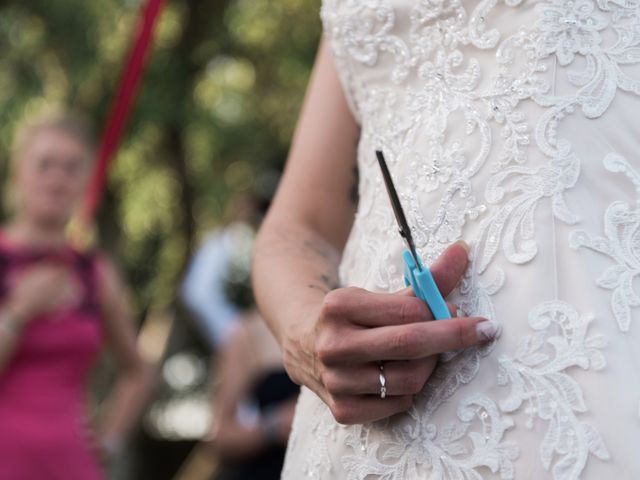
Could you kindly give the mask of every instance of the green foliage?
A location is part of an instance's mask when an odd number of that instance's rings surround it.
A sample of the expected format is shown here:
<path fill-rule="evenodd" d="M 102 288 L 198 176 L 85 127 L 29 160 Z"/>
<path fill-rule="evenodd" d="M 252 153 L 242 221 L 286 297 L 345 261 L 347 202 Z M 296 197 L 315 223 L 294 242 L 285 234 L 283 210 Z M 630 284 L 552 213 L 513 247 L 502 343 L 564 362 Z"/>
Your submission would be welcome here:
<path fill-rule="evenodd" d="M 154 49 L 135 109 L 116 162 L 110 173 L 107 196 L 98 222 L 103 246 L 118 258 L 134 287 L 139 310 L 170 304 L 188 256 L 202 233 L 222 223 L 228 203 L 237 194 L 251 189 L 265 170 L 282 167 L 320 35 L 319 0 L 169 0 L 157 27 Z M 91 116 L 100 132 L 133 34 L 142 0 L 0 0 L 0 113 L 0 178 L 5 179 L 12 135 L 17 122 L 57 106 L 79 110 Z"/>

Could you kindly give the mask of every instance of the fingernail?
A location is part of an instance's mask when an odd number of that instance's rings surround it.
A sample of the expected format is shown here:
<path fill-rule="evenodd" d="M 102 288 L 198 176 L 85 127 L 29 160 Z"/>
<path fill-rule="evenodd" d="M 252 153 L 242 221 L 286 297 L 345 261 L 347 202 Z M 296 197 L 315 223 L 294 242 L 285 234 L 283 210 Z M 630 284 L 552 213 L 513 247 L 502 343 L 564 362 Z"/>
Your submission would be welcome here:
<path fill-rule="evenodd" d="M 480 321 L 476 326 L 476 332 L 478 340 L 484 342 L 490 341 L 494 339 L 498 336 L 500 329 L 499 324 L 492 322 L 488 320 Z"/>
<path fill-rule="evenodd" d="M 457 244 L 464 248 L 467 253 L 469 253 L 470 249 L 470 247 L 465 240 L 461 239 L 455 242 L 455 244 Z"/>

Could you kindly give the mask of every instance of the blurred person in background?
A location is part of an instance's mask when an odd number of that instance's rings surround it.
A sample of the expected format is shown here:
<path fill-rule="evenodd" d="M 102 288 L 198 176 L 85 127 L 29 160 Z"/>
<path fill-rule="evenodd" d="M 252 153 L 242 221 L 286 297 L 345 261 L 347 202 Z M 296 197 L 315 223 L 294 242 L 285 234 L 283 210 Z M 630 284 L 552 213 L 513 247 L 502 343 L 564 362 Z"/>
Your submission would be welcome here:
<path fill-rule="evenodd" d="M 299 389 L 289 378 L 282 364 L 282 356 L 277 342 L 258 313 L 253 309 L 238 317 L 221 351 L 218 368 L 215 373 L 218 382 L 213 401 L 214 420 L 211 435 L 211 447 L 221 464 L 218 474 L 213 477 L 217 480 L 275 480 L 280 478 L 283 462 Z"/>
<path fill-rule="evenodd" d="M 106 456 L 116 451 L 138 419 L 151 389 L 151 372 L 138 352 L 132 314 L 125 286 L 110 261 L 98 252 L 80 252 L 68 245 L 65 229 L 83 195 L 93 163 L 94 149 L 89 130 L 81 119 L 63 113 L 26 126 L 16 138 L 13 152 L 11 179 L 14 215 L 0 230 L 0 480 L 91 480 L 105 478 L 102 464 Z M 100 412 L 95 432 L 88 411 L 88 377 L 105 342 L 115 356 L 119 377 Z"/>
<path fill-rule="evenodd" d="M 194 289 L 182 288 L 185 300 L 202 300 L 195 309 L 216 350 L 212 374 L 213 382 L 216 386 L 212 404 L 213 416 L 209 445 L 220 463 L 218 471 L 212 476 L 217 480 L 266 480 L 279 479 L 299 388 L 289 378 L 284 369 L 279 346 L 255 308 L 250 283 L 251 256 L 255 231 L 267 209 L 270 192 L 262 196 L 258 193 L 240 195 L 231 204 L 231 222 L 224 229 L 211 233 L 200 251 L 193 260 L 184 286 Z"/>
<path fill-rule="evenodd" d="M 266 209 L 267 202 L 262 200 L 259 195 L 243 194 L 232 200 L 229 216 L 230 220 L 225 227 L 209 231 L 190 262 L 180 293 L 185 304 L 194 315 L 199 329 L 207 341 L 208 346 L 213 350 L 220 348 L 228 337 L 240 312 L 237 303 L 246 304 L 246 299 L 229 298 L 244 289 L 230 289 L 226 287 L 229 280 L 234 281 L 229 275 L 241 275 L 236 284 L 241 284 L 246 280 L 243 276 L 250 268 L 250 254 L 256 230 Z M 244 266 L 238 269 L 241 262 Z"/>

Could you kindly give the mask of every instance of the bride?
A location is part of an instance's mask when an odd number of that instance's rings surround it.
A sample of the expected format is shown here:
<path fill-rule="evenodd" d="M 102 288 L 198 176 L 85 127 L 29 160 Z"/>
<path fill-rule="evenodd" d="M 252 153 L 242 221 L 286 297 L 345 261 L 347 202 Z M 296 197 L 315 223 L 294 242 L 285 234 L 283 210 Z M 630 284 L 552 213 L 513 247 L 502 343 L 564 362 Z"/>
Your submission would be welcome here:
<path fill-rule="evenodd" d="M 253 274 L 257 302 L 282 348 L 286 370 L 302 386 L 283 474 L 284 479 L 555 479 L 640 478 L 640 327 L 638 323 L 640 254 L 640 0 L 324 0 L 322 11 L 324 32 L 283 180 L 257 240 Z M 402 282 L 402 244 L 375 157 L 376 148 L 384 151 L 420 254 L 446 298 L 454 318 L 434 322 L 427 307 Z"/>

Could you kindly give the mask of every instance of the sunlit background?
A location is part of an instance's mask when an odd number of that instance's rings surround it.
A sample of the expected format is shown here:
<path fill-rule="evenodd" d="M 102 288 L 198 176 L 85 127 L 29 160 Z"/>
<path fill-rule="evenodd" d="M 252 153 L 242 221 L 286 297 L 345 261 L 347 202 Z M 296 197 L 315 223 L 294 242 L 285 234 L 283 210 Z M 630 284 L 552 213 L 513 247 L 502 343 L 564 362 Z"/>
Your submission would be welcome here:
<path fill-rule="evenodd" d="M 176 298 L 176 291 L 191 254 L 204 233 L 223 224 L 229 215 L 231 201 L 247 191 L 267 196 L 273 191 L 286 154 L 320 34 L 319 0 L 168 0 L 157 27 L 151 58 L 121 147 L 110 173 L 105 198 L 98 220 L 100 245 L 118 262 L 131 285 L 141 330 L 140 344 L 147 358 L 158 361 L 161 382 L 140 428 L 124 453 L 111 467 L 113 479 L 172 479 L 196 441 L 206 432 L 209 419 L 209 383 L 210 349 Z M 88 113 L 100 134 L 132 38 L 141 4 L 138 0 L 0 0 L 0 179 L 6 180 L 10 144 L 16 123 L 61 107 Z M 110 381 L 108 358 L 95 379 L 94 392 L 98 399 Z M 0 210 L 6 216 L 6 204 L 2 202 Z"/>

